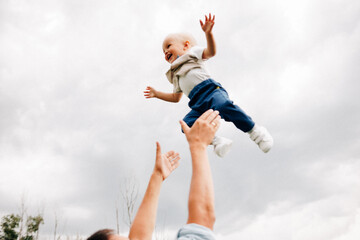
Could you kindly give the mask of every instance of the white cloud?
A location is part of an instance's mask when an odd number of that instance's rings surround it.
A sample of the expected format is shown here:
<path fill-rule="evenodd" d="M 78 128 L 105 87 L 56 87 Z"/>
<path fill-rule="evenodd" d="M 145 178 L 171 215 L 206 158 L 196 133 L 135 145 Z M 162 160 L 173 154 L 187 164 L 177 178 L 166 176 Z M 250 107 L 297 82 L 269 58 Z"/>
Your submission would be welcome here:
<path fill-rule="evenodd" d="M 360 210 L 359 200 L 360 198 L 360 193 L 358 189 L 353 186 L 359 186 L 360 180 L 358 173 L 359 169 L 359 160 L 352 160 L 350 163 L 344 164 L 339 163 L 340 167 L 333 166 L 333 169 L 323 169 L 325 165 L 314 166 L 306 172 L 310 174 L 313 181 L 320 181 L 326 193 L 322 195 L 320 199 L 297 203 L 285 199 L 276 202 L 270 203 L 265 211 L 254 219 L 249 223 L 233 233 L 225 235 L 219 234 L 219 239 L 302 239 L 310 240 L 314 239 L 337 239 L 356 239 L 360 236 L 357 230 L 360 226 L 358 221 Z"/>
<path fill-rule="evenodd" d="M 160 141 L 164 149 L 176 149 L 183 155 L 181 166 L 165 185 L 160 199 L 159 216 L 164 213 L 169 229 L 176 229 L 185 223 L 186 215 L 186 203 L 190 173 L 189 154 L 184 137 L 180 132 L 178 122 L 188 111 L 186 98 L 177 105 L 143 98 L 142 91 L 148 84 L 167 92 L 172 89 L 164 75 L 168 65 L 163 59 L 161 44 L 164 36 L 173 31 L 187 31 L 193 33 L 201 45 L 206 43 L 198 22 L 207 11 L 217 14 L 214 32 L 217 42 L 218 52 L 215 58 L 207 62 L 210 73 L 227 88 L 232 99 L 248 112 L 257 122 L 266 126 L 275 137 L 275 148 L 266 156 L 242 133 L 236 130 L 232 124 L 224 123 L 220 133 L 234 139 L 234 148 L 226 159 L 218 159 L 211 152 L 210 159 L 214 174 L 217 214 L 216 233 L 228 239 L 256 239 L 270 236 L 279 239 L 322 239 L 351 240 L 358 236 L 359 212 L 359 179 L 355 172 L 359 170 L 359 103 L 358 99 L 359 77 L 360 4 L 356 1 L 221 1 L 187 1 L 183 2 L 111 1 L 40 1 L 30 4 L 24 1 L 2 1 L 0 11 L 0 111 L 0 214 L 16 210 L 22 193 L 26 191 L 33 202 L 46 202 L 44 235 L 51 233 L 53 225 L 53 211 L 62 216 L 67 234 L 88 234 L 100 227 L 114 227 L 114 206 L 121 177 L 133 174 L 138 178 L 143 192 L 153 164 L 155 140 Z M 181 195 L 175 198 L 174 189 Z"/>

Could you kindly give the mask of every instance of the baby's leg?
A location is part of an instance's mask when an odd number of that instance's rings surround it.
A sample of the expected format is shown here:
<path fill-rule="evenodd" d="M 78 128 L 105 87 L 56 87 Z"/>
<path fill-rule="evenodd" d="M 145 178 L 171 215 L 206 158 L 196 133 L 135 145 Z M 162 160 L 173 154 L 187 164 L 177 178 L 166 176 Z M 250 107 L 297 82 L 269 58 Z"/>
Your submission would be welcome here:
<path fill-rule="evenodd" d="M 200 112 L 192 109 L 184 118 L 183 121 L 186 122 L 189 127 L 193 127 L 192 126 L 196 120 L 200 117 L 203 112 Z M 206 110 L 208 110 L 207 108 Z"/>
<path fill-rule="evenodd" d="M 253 128 L 255 124 L 251 117 L 246 114 L 241 108 L 233 103 L 234 102 L 229 99 L 227 92 L 223 89 L 219 89 L 215 91 L 214 91 L 211 97 L 212 99 L 211 104 L 212 102 L 212 109 L 217 110 L 219 111 L 222 118 L 226 121 L 232 122 L 236 127 L 244 132 L 248 132 L 249 131 Z"/>
<path fill-rule="evenodd" d="M 212 140 L 214 141 L 210 144 L 214 146 L 214 151 L 216 155 L 222 158 L 229 152 L 232 146 L 232 141 L 229 139 L 222 137 L 216 137 Z M 182 119 L 186 122 L 189 127 L 191 127 L 194 123 L 201 115 L 203 112 L 197 111 L 193 109 Z M 204 112 L 209 109 L 205 109 L 204 107 Z"/>
<path fill-rule="evenodd" d="M 249 133 L 250 137 L 259 147 L 262 151 L 266 153 L 272 148 L 273 144 L 273 139 L 269 132 L 265 128 L 261 126 L 255 125 L 254 121 L 238 106 L 233 103 L 229 98 L 227 92 L 223 89 L 219 89 L 214 92 L 211 96 L 212 109 L 219 110 L 221 117 L 228 121 L 232 122 L 238 128 L 244 132 Z"/>

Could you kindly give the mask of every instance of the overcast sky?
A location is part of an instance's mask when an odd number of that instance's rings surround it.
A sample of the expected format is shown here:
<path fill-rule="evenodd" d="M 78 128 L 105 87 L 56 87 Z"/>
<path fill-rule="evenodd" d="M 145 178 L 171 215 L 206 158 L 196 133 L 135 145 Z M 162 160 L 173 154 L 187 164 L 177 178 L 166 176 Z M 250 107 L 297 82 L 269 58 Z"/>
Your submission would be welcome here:
<path fill-rule="evenodd" d="M 164 151 L 174 149 L 182 155 L 181 165 L 163 185 L 158 212 L 158 227 L 169 231 L 169 239 L 186 222 L 188 193 L 191 174 L 189 153 L 185 137 L 181 134 L 178 122 L 189 110 L 186 96 L 176 105 L 155 99 L 145 100 L 142 92 L 148 84 L 162 91 L 173 91 L 164 74 L 170 65 L 165 61 L 161 48 L 163 39 L 168 33 L 185 31 L 193 34 L 201 46 L 207 44 L 199 23 L 209 11 L 216 15 L 214 33 L 217 45 L 217 55 L 206 63 L 210 74 L 227 89 L 231 98 L 259 124 L 267 127 L 274 137 L 275 147 L 267 154 L 262 153 L 248 137 L 230 123 L 223 123 L 218 134 L 234 140 L 232 151 L 223 159 L 217 158 L 209 146 L 209 156 L 214 178 L 217 220 L 214 230 L 219 240 L 259 239 L 276 240 L 354 240 L 360 237 L 360 2 L 356 0 L 322 0 L 232 1 L 228 0 L 174 1 L 78 0 L 50 1 L 0 0 L 0 216 L 18 212 L 22 196 L 26 199 L 29 215 L 44 211 L 45 222 L 40 231 L 42 237 L 53 234 L 56 214 L 59 224 L 58 232 L 63 235 L 88 235 L 100 228 L 116 228 L 115 209 L 124 179 L 134 177 L 139 185 L 139 192 L 142 197 L 152 170 L 155 156 L 155 141 L 159 141 Z M 121 221 L 121 231 L 127 231 L 126 225 Z"/>

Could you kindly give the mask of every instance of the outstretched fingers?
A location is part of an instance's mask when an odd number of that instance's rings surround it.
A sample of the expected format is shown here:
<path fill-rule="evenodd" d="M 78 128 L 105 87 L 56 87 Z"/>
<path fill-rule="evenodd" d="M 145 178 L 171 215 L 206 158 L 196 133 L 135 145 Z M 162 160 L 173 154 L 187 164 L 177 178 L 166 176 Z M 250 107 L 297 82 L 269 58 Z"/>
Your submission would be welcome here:
<path fill-rule="evenodd" d="M 211 109 L 208 110 L 201 116 L 198 118 L 205 121 L 208 123 L 210 123 L 214 125 L 214 124 L 218 125 L 220 118 L 221 118 L 219 114 L 219 111 L 215 110 L 215 111 Z"/>
<path fill-rule="evenodd" d="M 164 155 L 168 158 L 169 158 L 174 155 L 175 155 L 175 153 L 172 149 L 171 151 L 169 151 Z"/>
<path fill-rule="evenodd" d="M 148 87 L 146 87 L 145 91 L 143 91 L 145 97 L 148 97 L 150 93 L 150 88 Z"/>
<path fill-rule="evenodd" d="M 164 154 L 165 158 L 166 163 L 167 162 L 166 166 L 167 165 L 170 172 L 174 171 L 180 164 L 179 159 L 180 161 L 180 157 L 179 153 L 172 151 L 170 151 Z"/>
<path fill-rule="evenodd" d="M 206 15 L 205 14 L 205 19 L 204 23 L 200 18 L 200 24 L 204 31 L 205 31 L 206 26 L 210 26 L 210 31 L 213 25 L 214 25 L 215 15 L 212 15 L 210 12 L 208 16 Z"/>
<path fill-rule="evenodd" d="M 208 110 L 201 115 L 198 119 L 205 120 L 215 111 L 212 109 L 210 109 Z"/>
<path fill-rule="evenodd" d="M 145 98 L 151 98 L 155 96 L 155 93 L 153 88 L 149 86 L 148 85 L 144 91 L 143 91 Z"/>
<path fill-rule="evenodd" d="M 213 15 L 210 13 L 209 12 L 209 16 L 205 15 L 205 19 L 206 23 L 207 21 L 214 22 L 215 18 L 215 15 Z"/>
<path fill-rule="evenodd" d="M 219 117 L 219 111 L 216 110 L 214 111 L 209 114 L 205 120 L 209 122 L 211 122 L 215 120 L 218 115 Z"/>
<path fill-rule="evenodd" d="M 215 129 L 216 132 L 219 128 L 220 126 L 220 119 L 221 119 L 220 115 L 218 115 L 210 122 L 211 124 Z"/>
<path fill-rule="evenodd" d="M 216 131 L 219 128 L 221 116 L 220 116 L 218 111 L 216 110 L 209 109 L 197 119 L 206 123 L 210 124 L 215 127 Z M 182 120 L 180 120 L 180 122 L 182 129 L 186 135 L 190 130 L 190 127 Z"/>
<path fill-rule="evenodd" d="M 179 159 L 180 161 L 180 156 L 177 152 L 176 154 L 174 154 L 172 158 L 170 160 L 171 165 L 172 169 L 173 170 L 177 168 L 180 164 Z"/>

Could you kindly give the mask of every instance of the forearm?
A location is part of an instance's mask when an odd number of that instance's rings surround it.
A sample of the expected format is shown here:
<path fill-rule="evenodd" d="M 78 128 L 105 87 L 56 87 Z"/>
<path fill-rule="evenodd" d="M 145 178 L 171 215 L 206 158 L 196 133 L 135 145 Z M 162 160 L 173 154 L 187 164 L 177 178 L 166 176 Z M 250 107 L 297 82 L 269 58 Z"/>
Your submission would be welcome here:
<path fill-rule="evenodd" d="M 216 131 L 219 127 L 220 116 L 218 111 L 216 111 L 209 109 L 197 119 L 191 128 L 181 119 L 180 123 L 188 141 L 192 160 L 192 176 L 188 204 L 189 212 L 188 223 L 195 223 L 212 229 L 215 221 L 214 200 L 214 192 L 210 166 L 207 154 L 207 147 L 213 139 Z"/>
<path fill-rule="evenodd" d="M 215 220 L 214 205 L 214 194 L 213 183 L 211 174 L 211 170 L 207 155 L 206 147 L 196 147 L 190 146 L 191 155 L 192 159 L 192 168 L 193 170 L 190 188 L 189 198 L 188 205 L 189 210 L 188 223 L 196 223 L 207 227 L 212 229 Z"/>
<path fill-rule="evenodd" d="M 214 38 L 212 33 L 213 32 L 209 33 L 206 34 L 207 46 L 208 49 L 210 54 L 215 55 L 216 53 L 216 46 Z"/>
<path fill-rule="evenodd" d="M 193 185 L 198 187 L 201 186 L 197 192 L 196 190 L 197 198 L 198 196 L 200 200 L 201 199 L 205 197 L 206 199 L 213 198 L 213 186 L 212 181 L 210 164 L 209 164 L 206 147 L 207 146 L 190 145 L 190 149 L 192 161 L 192 165 L 193 173 L 192 179 L 195 180 L 196 184 L 195 183 L 194 185 L 192 181 L 191 187 L 193 187 Z"/>
<path fill-rule="evenodd" d="M 167 93 L 159 91 L 156 91 L 155 97 L 165 101 L 172 102 L 179 102 L 181 98 L 182 93 Z"/>
<path fill-rule="evenodd" d="M 151 239 L 153 231 L 155 226 L 156 216 L 160 191 L 163 180 L 162 176 L 160 174 L 153 172 L 150 179 L 147 189 L 142 202 L 139 208 L 130 230 L 129 237 L 132 240 L 138 240 L 136 239 L 144 240 Z"/>
<path fill-rule="evenodd" d="M 207 47 L 204 51 L 203 56 L 204 59 L 207 59 L 211 57 L 215 56 L 216 52 L 216 45 L 215 40 L 213 36 L 212 32 L 205 34 L 207 42 Z"/>

